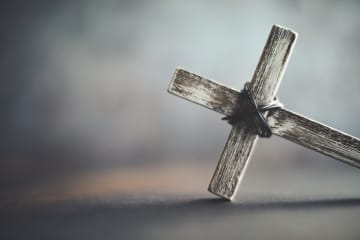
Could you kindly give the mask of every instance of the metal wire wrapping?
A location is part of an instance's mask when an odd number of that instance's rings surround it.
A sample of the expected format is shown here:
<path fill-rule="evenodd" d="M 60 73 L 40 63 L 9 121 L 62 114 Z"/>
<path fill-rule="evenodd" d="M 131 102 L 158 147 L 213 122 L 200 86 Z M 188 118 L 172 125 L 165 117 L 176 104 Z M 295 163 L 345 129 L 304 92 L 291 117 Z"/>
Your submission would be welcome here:
<path fill-rule="evenodd" d="M 248 100 L 247 101 L 249 108 L 244 111 L 244 109 L 237 110 L 232 116 L 227 116 L 222 118 L 222 120 L 226 120 L 229 124 L 234 125 L 245 122 L 249 124 L 253 125 L 256 130 L 259 137 L 268 138 L 273 135 L 264 115 L 265 112 L 271 110 L 276 109 L 283 108 L 283 104 L 276 98 L 270 102 L 266 104 L 258 106 L 255 101 L 252 93 L 249 87 L 249 82 L 245 82 L 244 88 L 241 92 L 241 96 Z"/>

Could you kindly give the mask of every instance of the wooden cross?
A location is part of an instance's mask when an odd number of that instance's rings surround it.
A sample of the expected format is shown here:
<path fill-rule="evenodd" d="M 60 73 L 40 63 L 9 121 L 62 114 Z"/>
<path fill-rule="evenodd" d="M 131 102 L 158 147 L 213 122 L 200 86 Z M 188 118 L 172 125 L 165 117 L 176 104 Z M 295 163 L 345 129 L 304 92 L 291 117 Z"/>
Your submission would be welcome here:
<path fill-rule="evenodd" d="M 307 118 L 283 108 L 266 111 L 264 115 L 272 133 L 296 143 L 319 152 L 356 167 L 360 168 L 360 143 L 359 139 Z M 243 176 L 258 137 L 257 132 L 253 125 L 245 122 L 241 124 L 234 124 L 231 131 L 209 186 L 208 191 L 226 199 L 233 200 L 240 182 Z M 274 24 L 271 30 L 255 72 L 249 86 L 257 105 L 266 104 L 274 99 L 297 37 L 296 32 Z M 244 102 L 241 98 L 240 92 L 177 67 L 169 87 L 169 92 L 227 116 L 232 116 L 238 111 L 244 108 Z"/>

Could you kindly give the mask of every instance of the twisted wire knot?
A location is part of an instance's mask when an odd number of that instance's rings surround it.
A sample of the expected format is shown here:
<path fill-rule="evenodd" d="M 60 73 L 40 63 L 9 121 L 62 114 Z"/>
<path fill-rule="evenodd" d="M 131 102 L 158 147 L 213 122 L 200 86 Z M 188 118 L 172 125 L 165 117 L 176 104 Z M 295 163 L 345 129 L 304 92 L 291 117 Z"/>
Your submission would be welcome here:
<path fill-rule="evenodd" d="M 276 109 L 283 108 L 283 104 L 276 98 L 270 102 L 266 104 L 258 106 L 255 101 L 252 93 L 249 87 L 249 82 L 246 82 L 244 88 L 240 94 L 245 98 L 249 107 L 245 112 L 244 109 L 239 109 L 231 116 L 227 116 L 222 118 L 222 120 L 226 120 L 229 124 L 234 125 L 239 123 L 244 122 L 253 126 L 256 130 L 259 137 L 264 137 L 269 138 L 272 134 L 271 130 L 268 124 L 264 115 L 265 112 L 271 110 Z"/>

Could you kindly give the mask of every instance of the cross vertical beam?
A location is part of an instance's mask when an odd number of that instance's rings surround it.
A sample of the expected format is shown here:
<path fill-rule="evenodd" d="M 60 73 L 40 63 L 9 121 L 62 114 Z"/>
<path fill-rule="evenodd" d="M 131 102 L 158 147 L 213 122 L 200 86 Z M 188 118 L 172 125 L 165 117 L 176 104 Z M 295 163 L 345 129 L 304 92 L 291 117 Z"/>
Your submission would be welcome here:
<path fill-rule="evenodd" d="M 272 100 L 276 95 L 278 87 L 295 43 L 297 34 L 289 29 L 274 25 L 271 30 L 260 59 L 250 84 L 250 89 L 253 93 L 255 102 L 259 105 L 265 104 Z M 253 149 L 257 139 L 256 130 L 251 126 L 245 125 L 237 125 L 233 126 L 208 188 L 209 191 L 217 195 L 230 200 L 234 198 L 237 189 L 243 176 Z"/>

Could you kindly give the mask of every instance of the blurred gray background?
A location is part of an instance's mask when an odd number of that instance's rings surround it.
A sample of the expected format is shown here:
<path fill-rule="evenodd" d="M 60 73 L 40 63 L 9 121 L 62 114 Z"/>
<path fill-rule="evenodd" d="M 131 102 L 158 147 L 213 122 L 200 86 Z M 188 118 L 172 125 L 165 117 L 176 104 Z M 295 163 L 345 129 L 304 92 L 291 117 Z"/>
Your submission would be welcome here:
<path fill-rule="evenodd" d="M 19 191 L 67 177 L 89 172 L 94 174 L 117 168 L 123 176 L 126 169 L 169 169 L 184 169 L 174 177 L 186 178 L 197 171 L 204 171 L 201 188 L 204 192 L 230 130 L 230 126 L 218 114 L 173 96 L 166 91 L 175 67 L 179 66 L 198 74 L 239 89 L 251 78 L 272 24 L 279 24 L 299 32 L 299 37 L 279 91 L 279 97 L 288 108 L 355 136 L 360 136 L 359 122 L 360 58 L 360 3 L 356 1 L 287 1 L 283 0 L 265 1 L 165 1 L 160 0 L 134 1 L 7 1 L 1 5 L 1 62 L 0 173 L 2 199 L 13 198 Z M 259 141 L 244 187 L 277 191 L 282 193 L 305 186 L 311 196 L 314 186 L 327 194 L 360 194 L 356 184 L 359 179 L 359 171 L 278 138 Z M 330 182 L 321 177 L 341 172 Z M 167 176 L 160 170 L 153 173 L 164 177 L 159 182 L 167 181 Z M 155 177 L 151 173 L 148 179 L 139 180 L 138 187 Z M 144 188 L 150 193 L 155 184 Z M 69 185 L 75 184 L 70 178 Z M 195 169 L 191 174 L 187 169 Z"/>

